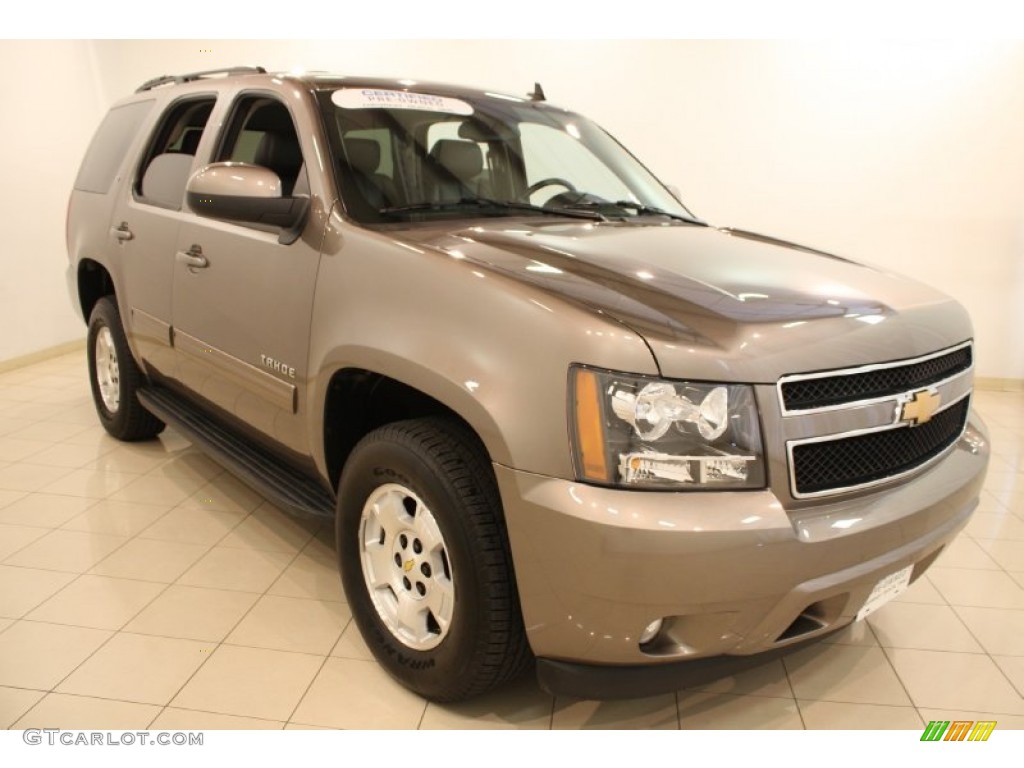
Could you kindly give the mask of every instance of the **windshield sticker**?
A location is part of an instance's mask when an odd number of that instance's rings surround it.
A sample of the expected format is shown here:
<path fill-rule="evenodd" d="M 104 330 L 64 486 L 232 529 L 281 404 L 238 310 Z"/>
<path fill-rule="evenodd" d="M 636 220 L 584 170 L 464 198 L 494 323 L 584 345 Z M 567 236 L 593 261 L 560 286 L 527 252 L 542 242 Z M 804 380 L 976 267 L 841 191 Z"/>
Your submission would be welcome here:
<path fill-rule="evenodd" d="M 371 109 L 376 108 L 407 109 L 463 115 L 472 115 L 474 110 L 471 105 L 459 99 L 405 91 L 351 88 L 334 91 L 332 95 L 332 102 L 337 106 L 348 109 Z"/>

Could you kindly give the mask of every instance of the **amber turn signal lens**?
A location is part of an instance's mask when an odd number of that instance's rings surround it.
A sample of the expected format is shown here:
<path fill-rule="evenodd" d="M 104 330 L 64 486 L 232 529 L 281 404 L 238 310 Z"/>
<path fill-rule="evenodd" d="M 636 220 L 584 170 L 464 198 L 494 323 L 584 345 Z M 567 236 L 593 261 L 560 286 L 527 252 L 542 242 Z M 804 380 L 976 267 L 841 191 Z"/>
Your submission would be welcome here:
<path fill-rule="evenodd" d="M 580 454 L 578 463 L 584 479 L 601 482 L 610 482 L 604 439 L 604 432 L 601 415 L 600 394 L 597 376 L 592 371 L 577 369 L 575 373 L 575 422 L 577 434 L 577 444 Z"/>

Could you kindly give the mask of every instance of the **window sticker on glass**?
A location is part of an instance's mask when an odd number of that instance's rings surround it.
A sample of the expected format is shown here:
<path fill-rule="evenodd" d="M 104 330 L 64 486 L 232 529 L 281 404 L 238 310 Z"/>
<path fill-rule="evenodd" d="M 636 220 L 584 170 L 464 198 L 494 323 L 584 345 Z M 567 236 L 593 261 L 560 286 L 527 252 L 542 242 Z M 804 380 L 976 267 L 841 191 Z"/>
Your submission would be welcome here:
<path fill-rule="evenodd" d="M 373 89 L 357 89 L 351 88 L 334 91 L 331 98 L 335 105 L 348 109 L 371 109 L 376 108 L 399 109 L 408 109 L 464 115 L 472 115 L 474 110 L 468 103 L 458 99 L 414 92 Z"/>

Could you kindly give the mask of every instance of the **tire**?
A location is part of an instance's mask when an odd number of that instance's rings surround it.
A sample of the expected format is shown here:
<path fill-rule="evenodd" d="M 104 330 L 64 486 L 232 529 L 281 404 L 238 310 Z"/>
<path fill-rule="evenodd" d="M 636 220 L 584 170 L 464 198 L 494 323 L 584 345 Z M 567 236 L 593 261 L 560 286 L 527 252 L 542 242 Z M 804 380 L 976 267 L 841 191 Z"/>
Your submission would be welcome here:
<path fill-rule="evenodd" d="M 91 389 L 98 416 L 105 430 L 112 436 L 123 441 L 141 441 L 155 436 L 165 429 L 164 423 L 143 408 L 136 395 L 144 379 L 129 349 L 116 303 L 112 296 L 104 296 L 97 301 L 90 316 L 87 339 L 87 349 Z"/>
<path fill-rule="evenodd" d="M 347 598 L 362 636 L 381 665 L 404 686 L 432 701 L 451 702 L 472 698 L 520 675 L 532 661 L 522 622 L 507 536 L 496 482 L 482 446 L 472 434 L 452 422 L 436 417 L 394 423 L 375 430 L 360 441 L 347 460 L 340 483 L 336 533 L 340 569 Z"/>

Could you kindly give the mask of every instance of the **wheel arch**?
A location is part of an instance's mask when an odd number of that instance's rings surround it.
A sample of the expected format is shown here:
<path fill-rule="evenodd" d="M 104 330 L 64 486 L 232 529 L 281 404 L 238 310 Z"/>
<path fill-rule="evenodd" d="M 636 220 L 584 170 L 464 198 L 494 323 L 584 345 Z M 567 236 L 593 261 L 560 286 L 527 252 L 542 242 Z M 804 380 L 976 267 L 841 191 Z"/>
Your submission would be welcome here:
<path fill-rule="evenodd" d="M 82 258 L 79 262 L 77 268 L 77 288 L 78 298 L 83 317 L 87 324 L 95 304 L 104 296 L 111 295 L 117 297 L 116 291 L 113 279 L 107 268 L 99 262 L 90 258 Z"/>
<path fill-rule="evenodd" d="M 428 386 L 414 386 L 401 378 L 380 371 L 358 366 L 345 366 L 336 369 L 325 379 L 322 414 L 322 454 L 327 477 L 333 488 L 337 488 L 342 470 L 351 451 L 362 437 L 378 427 L 397 421 L 428 416 L 443 416 L 460 424 L 475 437 L 489 462 L 509 462 L 509 449 L 497 425 L 482 404 L 466 391 L 460 392 L 456 385 L 434 376 L 427 377 Z"/>

